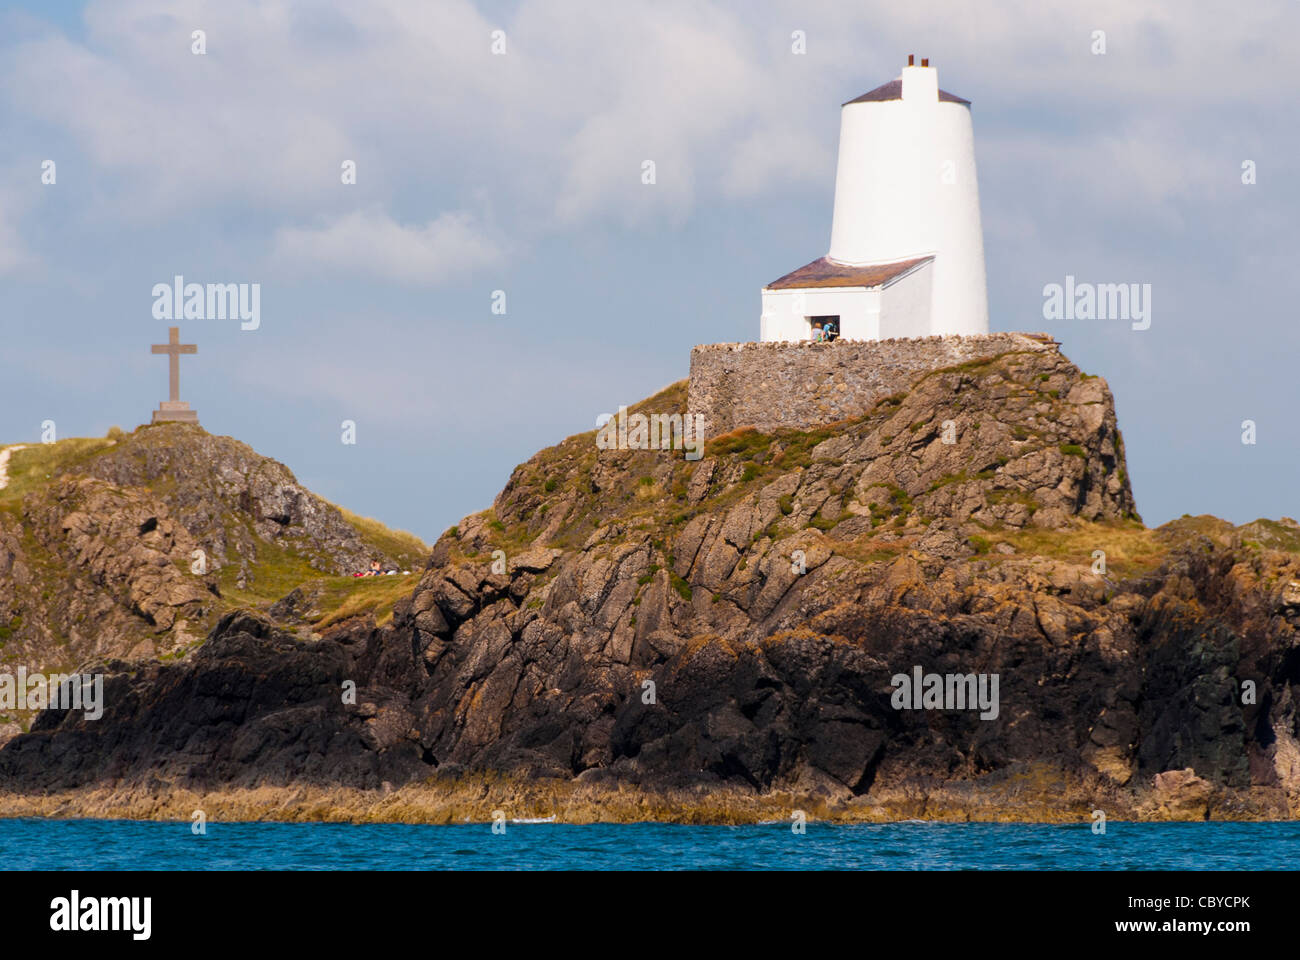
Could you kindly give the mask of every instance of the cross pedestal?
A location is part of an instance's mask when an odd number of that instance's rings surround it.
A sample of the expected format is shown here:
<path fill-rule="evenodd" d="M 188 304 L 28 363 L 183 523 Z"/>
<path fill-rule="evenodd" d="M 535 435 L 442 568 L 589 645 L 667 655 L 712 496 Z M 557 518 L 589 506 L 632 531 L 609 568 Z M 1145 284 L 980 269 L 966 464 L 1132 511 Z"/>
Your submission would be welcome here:
<path fill-rule="evenodd" d="M 167 354 L 169 359 L 169 400 L 160 402 L 159 410 L 153 411 L 152 422 L 156 424 L 162 422 L 184 422 L 198 424 L 197 412 L 191 409 L 188 403 L 179 399 L 179 358 L 181 354 L 197 354 L 197 346 L 193 344 L 180 344 L 179 339 L 179 327 L 169 327 L 169 343 L 151 345 L 152 354 Z"/>
<path fill-rule="evenodd" d="M 198 423 L 197 412 L 190 407 L 187 401 L 161 401 L 159 409 L 152 412 L 152 422 L 155 423 L 175 421 L 179 422 Z"/>

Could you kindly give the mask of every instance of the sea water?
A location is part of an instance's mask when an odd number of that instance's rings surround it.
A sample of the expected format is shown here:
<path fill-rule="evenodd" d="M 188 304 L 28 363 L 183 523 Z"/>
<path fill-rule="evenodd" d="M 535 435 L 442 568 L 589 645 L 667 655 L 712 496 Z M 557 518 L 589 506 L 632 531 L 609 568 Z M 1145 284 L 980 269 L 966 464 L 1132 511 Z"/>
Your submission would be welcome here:
<path fill-rule="evenodd" d="M 0 862 L 6 869 L 85 870 L 566 870 L 708 870 L 1279 870 L 1300 867 L 1300 823 L 1107 823 L 1104 835 L 1093 832 L 1092 825 L 982 824 L 915 822 L 861 825 L 807 824 L 804 834 L 793 832 L 789 823 L 743 826 L 689 826 L 649 823 L 578 825 L 555 823 L 511 823 L 495 834 L 490 823 L 445 825 L 208 822 L 204 834 L 193 833 L 191 822 L 20 819 L 0 820 Z"/>

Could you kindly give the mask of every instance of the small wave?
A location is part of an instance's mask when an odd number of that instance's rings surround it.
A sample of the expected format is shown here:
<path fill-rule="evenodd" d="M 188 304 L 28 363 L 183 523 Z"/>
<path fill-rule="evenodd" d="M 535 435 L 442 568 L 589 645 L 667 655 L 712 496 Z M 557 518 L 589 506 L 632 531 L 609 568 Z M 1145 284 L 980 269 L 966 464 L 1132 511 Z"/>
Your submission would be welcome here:
<path fill-rule="evenodd" d="M 519 824 L 531 824 L 550 823 L 556 820 L 555 815 L 543 818 L 513 818 L 510 823 Z"/>

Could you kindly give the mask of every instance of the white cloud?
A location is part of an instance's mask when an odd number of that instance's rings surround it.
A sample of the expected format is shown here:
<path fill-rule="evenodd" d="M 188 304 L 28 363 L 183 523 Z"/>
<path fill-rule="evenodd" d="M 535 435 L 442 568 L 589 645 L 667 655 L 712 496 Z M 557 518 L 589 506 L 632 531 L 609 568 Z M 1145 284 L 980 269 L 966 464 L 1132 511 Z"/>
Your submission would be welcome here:
<path fill-rule="evenodd" d="M 348 213 L 319 228 L 286 227 L 276 231 L 273 258 L 296 267 L 334 268 L 415 285 L 435 285 L 498 259 L 501 253 L 496 244 L 479 229 L 470 215 L 462 212 L 444 214 L 421 226 L 404 226 L 381 212 L 372 210 Z"/>
<path fill-rule="evenodd" d="M 69 133 L 96 166 L 122 179 L 103 215 L 147 221 L 241 203 L 278 217 L 301 218 L 362 203 L 392 204 L 402 187 L 433 180 L 447 193 L 472 193 L 485 177 L 506 185 L 504 199 L 543 234 L 556 223 L 680 221 L 694 210 L 703 192 L 749 193 L 784 177 L 808 177 L 806 157 L 786 142 L 807 132 L 804 81 L 786 51 L 775 63 L 756 41 L 764 31 L 721 4 L 610 5 L 597 2 L 525 3 L 498 20 L 461 0 L 426 5 L 384 0 L 327 6 L 295 0 L 196 2 L 180 12 L 166 0 L 89 3 L 84 43 L 54 32 L 18 41 L 6 63 L 5 86 L 14 109 Z M 342 192 L 337 171 L 344 158 L 358 161 L 358 184 Z M 640 189 L 640 166 L 644 159 L 656 160 L 660 180 L 653 191 Z M 190 53 L 190 31 L 200 24 L 207 34 L 207 55 Z M 490 32 L 507 30 L 508 55 L 491 55 Z"/>
<path fill-rule="evenodd" d="M 837 104 L 897 75 L 907 51 L 932 57 L 945 87 L 974 100 L 977 141 L 984 157 L 1059 170 L 1071 196 L 1100 198 L 1099 210 L 1157 208 L 1169 227 L 1181 222 L 1172 205 L 1217 177 L 1216 147 L 1255 157 L 1248 133 L 1269 110 L 1283 110 L 1300 80 L 1300 60 L 1287 55 L 1286 0 L 1265 0 L 1223 15 L 1150 0 L 1103 0 L 1083 10 L 1065 0 L 985 9 L 924 0 L 879 9 L 827 2 L 610 4 L 593 0 L 523 0 L 502 12 L 466 1 L 363 0 L 329 5 L 304 0 L 195 0 L 179 7 L 168 0 L 96 0 L 86 7 L 84 41 L 51 30 L 15 39 L 0 66 L 0 82 L 14 111 L 72 138 L 108 188 L 91 193 L 87 220 L 158 225 L 215 211 L 246 211 L 283 257 L 355 267 L 403 282 L 424 282 L 497 254 L 475 223 L 490 222 L 523 251 L 553 234 L 597 225 L 680 225 L 717 200 L 745 203 L 813 188 L 825 193 L 833 176 Z M 357 185 L 339 184 L 339 163 L 358 161 Z M 190 31 L 206 29 L 208 55 L 190 53 Z M 1108 54 L 1089 53 L 1092 30 L 1107 30 Z M 0 255 L 19 249 L 7 211 Z M 509 53 L 492 56 L 490 33 L 505 29 Z M 391 262 L 355 249 L 357 237 L 367 237 Z M 806 56 L 789 49 L 794 28 L 807 34 Z M 644 160 L 656 162 L 656 185 L 640 183 Z"/>
<path fill-rule="evenodd" d="M 774 125 L 762 125 L 755 131 L 737 140 L 732 151 L 730 167 L 722 190 L 729 198 L 758 198 L 770 184 L 793 181 L 820 185 L 823 189 L 834 182 L 836 158 L 834 144 L 825 142 L 809 134 L 800 135 Z"/>

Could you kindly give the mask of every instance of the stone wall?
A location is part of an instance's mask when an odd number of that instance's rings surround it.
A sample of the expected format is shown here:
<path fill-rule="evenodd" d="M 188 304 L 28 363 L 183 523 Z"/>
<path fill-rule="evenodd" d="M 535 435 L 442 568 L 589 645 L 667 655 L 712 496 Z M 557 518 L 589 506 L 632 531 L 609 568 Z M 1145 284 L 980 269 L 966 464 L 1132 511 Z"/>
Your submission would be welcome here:
<path fill-rule="evenodd" d="M 811 341 L 711 344 L 694 347 L 691 354 L 688 411 L 705 415 L 707 432 L 711 437 L 746 425 L 765 430 L 780 428 L 805 428 L 862 415 L 886 396 L 908 389 L 918 377 L 933 370 L 1012 351 L 1056 350 L 1058 345 L 1045 334 L 998 333 L 982 335 L 816 343 Z"/>

